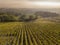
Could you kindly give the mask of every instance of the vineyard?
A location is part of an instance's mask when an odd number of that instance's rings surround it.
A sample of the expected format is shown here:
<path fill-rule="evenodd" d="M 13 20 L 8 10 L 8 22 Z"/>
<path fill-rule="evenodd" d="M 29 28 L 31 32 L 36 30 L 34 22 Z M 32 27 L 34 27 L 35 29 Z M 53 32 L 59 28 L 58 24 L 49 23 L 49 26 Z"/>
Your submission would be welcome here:
<path fill-rule="evenodd" d="M 7 23 L 0 23 L 0 45 L 60 45 L 60 24 L 56 24 L 58 23 L 54 24 L 56 23 L 52 24 L 46 24 L 40 23 L 26 22 L 9 22 Z"/>

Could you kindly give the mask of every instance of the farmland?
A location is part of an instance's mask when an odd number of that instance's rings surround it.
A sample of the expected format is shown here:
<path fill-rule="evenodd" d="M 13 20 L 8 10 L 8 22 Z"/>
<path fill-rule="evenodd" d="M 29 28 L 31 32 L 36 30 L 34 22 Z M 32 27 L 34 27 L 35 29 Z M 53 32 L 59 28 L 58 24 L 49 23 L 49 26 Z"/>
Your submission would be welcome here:
<path fill-rule="evenodd" d="M 7 23 L 0 23 L 0 45 L 60 45 L 60 23 L 41 23 L 27 22 L 9 22 Z"/>

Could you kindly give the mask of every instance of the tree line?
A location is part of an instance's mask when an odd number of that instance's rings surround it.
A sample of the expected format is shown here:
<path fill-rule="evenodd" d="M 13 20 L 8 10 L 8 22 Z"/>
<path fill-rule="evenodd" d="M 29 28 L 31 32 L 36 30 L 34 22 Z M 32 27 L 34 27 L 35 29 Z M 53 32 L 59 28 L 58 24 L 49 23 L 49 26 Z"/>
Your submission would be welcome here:
<path fill-rule="evenodd" d="M 5 15 L 0 15 L 0 22 L 13 22 L 17 21 L 22 22 L 20 21 L 24 22 L 33 21 L 37 19 L 37 16 L 35 15 L 21 15 L 15 16 L 17 15 L 11 15 L 3 14 Z"/>

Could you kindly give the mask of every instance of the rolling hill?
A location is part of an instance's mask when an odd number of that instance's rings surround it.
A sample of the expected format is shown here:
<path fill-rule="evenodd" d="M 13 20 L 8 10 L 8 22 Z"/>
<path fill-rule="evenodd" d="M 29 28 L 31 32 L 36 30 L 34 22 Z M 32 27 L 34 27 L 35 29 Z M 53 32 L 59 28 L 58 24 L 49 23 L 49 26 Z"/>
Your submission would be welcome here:
<path fill-rule="evenodd" d="M 52 11 L 45 11 L 45 10 L 43 10 L 42 9 L 40 10 L 40 9 L 25 9 L 25 8 L 20 8 L 20 9 L 7 8 L 7 9 L 6 8 L 0 8 L 0 21 L 2 16 L 8 15 L 8 17 L 14 17 L 15 19 L 14 19 L 16 21 L 16 20 L 20 20 L 21 19 L 24 20 L 25 19 L 25 20 L 30 20 L 31 21 L 31 20 L 36 20 L 37 19 L 43 18 L 44 20 L 49 20 L 49 21 L 60 22 L 60 14 L 57 13 L 56 12 L 52 12 Z M 21 17 L 23 17 L 23 19 Z M 11 20 L 13 20 L 13 18 Z M 30 19 L 32 19 L 30 20 Z"/>

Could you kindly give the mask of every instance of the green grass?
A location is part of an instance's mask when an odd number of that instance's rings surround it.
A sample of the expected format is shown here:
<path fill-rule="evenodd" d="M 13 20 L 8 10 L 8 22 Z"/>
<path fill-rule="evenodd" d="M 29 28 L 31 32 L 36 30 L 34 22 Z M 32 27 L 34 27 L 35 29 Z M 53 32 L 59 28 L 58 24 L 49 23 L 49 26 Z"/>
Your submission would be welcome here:
<path fill-rule="evenodd" d="M 41 23 L 27 22 L 9 22 L 7 23 L 0 23 L 0 45 L 60 45 L 60 23 Z"/>

